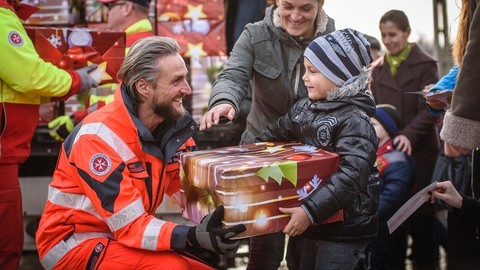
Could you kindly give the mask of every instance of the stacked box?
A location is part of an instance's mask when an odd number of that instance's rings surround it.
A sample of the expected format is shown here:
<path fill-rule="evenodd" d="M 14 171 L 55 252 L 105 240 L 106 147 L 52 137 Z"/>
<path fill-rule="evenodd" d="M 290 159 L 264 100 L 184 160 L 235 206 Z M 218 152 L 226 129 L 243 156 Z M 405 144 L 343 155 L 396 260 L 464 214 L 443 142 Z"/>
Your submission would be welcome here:
<path fill-rule="evenodd" d="M 165 0 L 163 1 L 157 1 L 157 23 L 156 34 L 162 36 L 168 36 L 176 39 L 180 46 L 182 56 L 195 58 L 205 56 L 218 56 L 227 55 L 226 50 L 226 24 L 225 17 L 224 0 Z"/>
<path fill-rule="evenodd" d="M 90 74 L 101 84 L 118 82 L 117 74 L 125 56 L 125 32 L 108 32 L 96 31 L 86 28 L 68 28 L 38 27 L 26 26 L 27 33 L 34 44 L 36 50 L 41 58 L 56 65 L 58 67 L 67 70 L 77 69 L 93 63 L 98 64 L 98 68 Z"/>
<path fill-rule="evenodd" d="M 295 207 L 301 205 L 300 199 L 306 197 L 313 189 L 321 187 L 338 168 L 339 158 L 337 154 L 299 143 L 266 142 L 247 145 L 221 148 L 183 153 L 180 156 L 181 167 L 183 216 L 197 223 L 207 214 L 211 212 L 219 205 L 224 205 L 224 224 L 228 227 L 238 224 L 245 224 L 247 230 L 235 238 L 242 238 L 274 232 L 282 231 L 288 222 L 290 217 L 278 211 L 278 207 Z M 325 223 L 336 222 L 344 220 L 342 210 L 328 219 Z"/>

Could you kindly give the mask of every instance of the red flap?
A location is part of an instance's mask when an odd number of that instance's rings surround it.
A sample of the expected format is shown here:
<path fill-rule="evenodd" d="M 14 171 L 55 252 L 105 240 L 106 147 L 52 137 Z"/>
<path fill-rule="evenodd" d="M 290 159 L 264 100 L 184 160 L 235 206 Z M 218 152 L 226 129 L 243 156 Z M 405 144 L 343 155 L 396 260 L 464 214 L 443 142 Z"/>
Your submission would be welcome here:
<path fill-rule="evenodd" d="M 90 63 L 95 63 L 99 65 L 99 69 L 103 71 L 101 77 L 101 84 L 118 82 L 117 77 L 117 73 L 122 63 L 125 56 L 125 41 L 126 37 L 124 32 L 106 32 L 94 31 L 89 29 L 38 27 L 25 27 L 30 38 L 33 42 L 37 51 L 41 58 L 48 62 L 50 62 L 63 69 L 68 70 L 77 69 L 85 66 Z"/>

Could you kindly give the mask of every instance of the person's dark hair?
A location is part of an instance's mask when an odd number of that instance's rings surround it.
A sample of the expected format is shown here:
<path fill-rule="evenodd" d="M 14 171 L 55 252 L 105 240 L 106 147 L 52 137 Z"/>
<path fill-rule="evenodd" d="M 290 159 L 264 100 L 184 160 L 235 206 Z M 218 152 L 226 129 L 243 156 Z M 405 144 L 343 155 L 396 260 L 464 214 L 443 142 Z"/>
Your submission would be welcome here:
<path fill-rule="evenodd" d="M 381 51 L 381 46 L 379 40 L 374 37 L 369 35 L 365 35 L 367 40 L 370 44 L 371 49 L 375 49 L 379 51 Z"/>
<path fill-rule="evenodd" d="M 408 18 L 404 12 L 400 10 L 390 10 L 385 13 L 381 18 L 379 24 L 382 24 L 390 21 L 394 23 L 400 30 L 405 31 L 409 30 L 410 26 Z"/>

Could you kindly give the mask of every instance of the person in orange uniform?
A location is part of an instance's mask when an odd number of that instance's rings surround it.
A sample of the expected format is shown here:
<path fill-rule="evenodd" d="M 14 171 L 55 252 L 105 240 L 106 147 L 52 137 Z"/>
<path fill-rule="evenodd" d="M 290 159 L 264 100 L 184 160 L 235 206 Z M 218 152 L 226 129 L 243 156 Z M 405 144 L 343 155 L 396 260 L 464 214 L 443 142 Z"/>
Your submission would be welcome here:
<path fill-rule="evenodd" d="M 153 28 L 151 23 L 148 18 L 148 0 L 98 0 L 108 7 L 108 16 L 107 21 L 108 29 L 114 31 L 124 31 L 126 34 L 126 54 L 134 42 L 144 37 L 153 36 Z M 62 115 L 51 121 L 48 125 L 50 129 L 50 135 L 58 141 L 63 141 L 73 129 L 77 123 L 83 120 L 88 113 L 96 110 L 111 102 L 113 99 L 117 84 L 112 83 L 99 86 L 98 88 L 92 89 L 90 94 L 86 100 L 85 109 L 79 110 L 71 115 Z"/>
<path fill-rule="evenodd" d="M 20 165 L 28 158 L 31 152 L 30 144 L 39 118 L 39 105 L 44 102 L 48 102 L 52 98 L 59 100 L 68 98 L 72 95 L 98 85 L 96 81 L 87 74 L 97 67 L 91 66 L 77 70 L 64 71 L 49 63 L 45 62 L 39 57 L 20 20 L 28 18 L 37 8 L 12 0 L 0 0 L 0 63 L 0 204 L 0 269 L 14 270 L 18 269 L 23 247 L 23 238 L 22 201 L 18 173 Z"/>
<path fill-rule="evenodd" d="M 173 196 L 180 189 L 178 154 L 183 151 L 196 150 L 192 137 L 197 130 L 197 125 L 182 104 L 183 98 L 192 92 L 187 80 L 187 69 L 179 51 L 178 43 L 170 38 L 154 36 L 141 39 L 133 44 L 119 71 L 119 78 L 122 82 L 116 92 L 114 101 L 87 116 L 75 128 L 63 143 L 56 169 L 49 190 L 47 202 L 36 235 L 36 241 L 40 260 L 45 269 L 210 269 L 207 265 L 181 255 L 180 251 L 195 248 L 203 248 L 220 253 L 236 252 L 240 241 L 229 239 L 246 228 L 243 224 L 228 228 L 222 228 L 223 205 L 207 215 L 198 226 L 181 225 L 156 218 L 154 214 L 164 195 Z"/>

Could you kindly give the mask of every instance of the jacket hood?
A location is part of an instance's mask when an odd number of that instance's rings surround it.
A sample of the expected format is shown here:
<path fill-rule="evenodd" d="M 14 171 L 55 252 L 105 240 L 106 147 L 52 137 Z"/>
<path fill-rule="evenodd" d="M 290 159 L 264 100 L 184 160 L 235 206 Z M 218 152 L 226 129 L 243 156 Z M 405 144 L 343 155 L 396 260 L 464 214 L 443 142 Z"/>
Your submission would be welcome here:
<path fill-rule="evenodd" d="M 331 91 L 325 100 L 316 101 L 312 101 L 316 108 L 323 110 L 337 110 L 342 107 L 352 105 L 358 106 L 360 108 L 370 117 L 374 116 L 376 108 L 374 98 L 371 91 L 368 89 L 368 85 L 371 71 L 366 69 L 353 80 L 345 84 L 339 88 Z"/>

